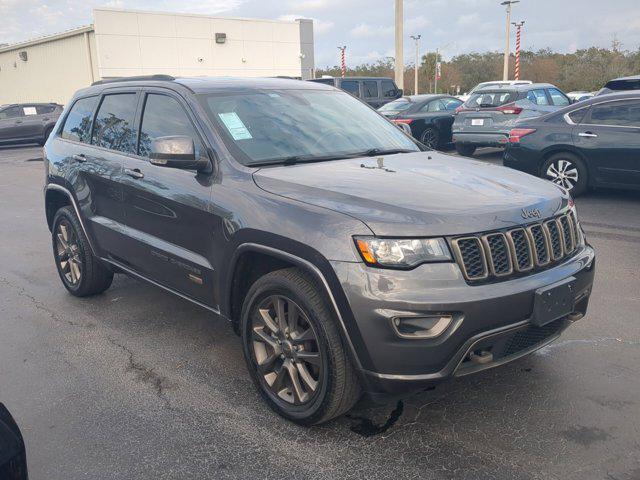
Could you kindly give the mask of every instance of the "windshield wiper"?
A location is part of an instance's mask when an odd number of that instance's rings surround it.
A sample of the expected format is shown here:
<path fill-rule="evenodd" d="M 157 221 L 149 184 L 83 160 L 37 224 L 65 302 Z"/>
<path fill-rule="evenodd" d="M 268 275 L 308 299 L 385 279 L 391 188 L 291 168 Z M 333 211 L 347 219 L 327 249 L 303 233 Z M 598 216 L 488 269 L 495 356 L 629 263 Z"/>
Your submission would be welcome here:
<path fill-rule="evenodd" d="M 404 149 L 389 149 L 373 148 L 361 153 L 360 156 L 367 156 L 388 155 L 402 153 L 416 153 L 416 150 Z"/>

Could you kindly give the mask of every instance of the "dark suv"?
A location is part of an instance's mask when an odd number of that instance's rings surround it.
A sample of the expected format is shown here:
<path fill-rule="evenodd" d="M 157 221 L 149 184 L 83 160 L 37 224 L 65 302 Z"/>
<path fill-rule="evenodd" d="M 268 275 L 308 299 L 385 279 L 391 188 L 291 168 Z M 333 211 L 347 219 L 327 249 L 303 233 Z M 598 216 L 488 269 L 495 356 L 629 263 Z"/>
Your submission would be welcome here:
<path fill-rule="evenodd" d="M 0 144 L 19 143 L 38 143 L 43 146 L 63 110 L 63 106 L 53 103 L 31 103 L 29 104 L 13 104 L 0 106 Z"/>
<path fill-rule="evenodd" d="M 356 97 L 361 99 L 374 108 L 377 109 L 386 104 L 403 96 L 403 90 L 398 88 L 395 83 L 391 78 L 381 77 L 321 77 L 323 78 L 312 79 L 308 81 L 334 86 L 344 90 Z"/>
<path fill-rule="evenodd" d="M 428 387 L 442 380 L 497 366 L 540 348 L 585 314 L 594 276 L 594 251 L 585 241 L 570 195 L 557 185 L 514 170 L 461 159 L 426 150 L 375 111 L 339 89 L 315 83 L 278 79 L 174 78 L 161 76 L 96 84 L 75 94 L 45 146 L 46 170 L 45 203 L 55 262 L 64 286 L 75 296 L 95 295 L 109 288 L 114 273 L 127 273 L 162 288 L 226 318 L 240 334 L 248 369 L 257 387 L 272 408 L 288 419 L 307 425 L 326 421 L 349 410 L 364 391 L 376 397 Z"/>

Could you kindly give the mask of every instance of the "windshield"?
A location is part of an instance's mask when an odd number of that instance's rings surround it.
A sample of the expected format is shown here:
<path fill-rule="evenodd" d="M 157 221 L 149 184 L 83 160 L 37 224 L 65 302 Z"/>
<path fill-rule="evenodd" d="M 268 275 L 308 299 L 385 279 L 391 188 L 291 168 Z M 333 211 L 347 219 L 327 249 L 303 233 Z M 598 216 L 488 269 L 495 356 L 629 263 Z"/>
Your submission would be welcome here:
<path fill-rule="evenodd" d="M 388 103 L 379 108 L 378 111 L 383 112 L 393 111 L 396 112 L 404 111 L 410 108 L 412 104 L 409 100 L 405 99 L 399 99 Z"/>
<path fill-rule="evenodd" d="M 476 107 L 485 108 L 497 107 L 516 101 L 516 93 L 511 91 L 497 90 L 499 91 L 491 91 L 483 90 L 476 93 L 473 93 L 464 105 L 468 108 L 478 108 Z"/>
<path fill-rule="evenodd" d="M 418 146 L 400 130 L 363 103 L 346 93 L 335 90 L 258 90 L 198 95 L 199 99 L 229 149 L 240 162 L 246 165 L 283 162 L 297 158 L 303 160 L 343 158 L 374 151 L 400 150 L 419 151 Z"/>

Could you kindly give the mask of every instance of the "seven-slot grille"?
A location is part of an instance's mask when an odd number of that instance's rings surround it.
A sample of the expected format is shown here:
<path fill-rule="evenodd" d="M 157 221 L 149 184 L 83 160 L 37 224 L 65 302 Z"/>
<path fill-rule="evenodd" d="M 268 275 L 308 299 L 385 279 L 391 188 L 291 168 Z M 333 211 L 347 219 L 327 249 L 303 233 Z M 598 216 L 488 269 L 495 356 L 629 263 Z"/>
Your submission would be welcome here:
<path fill-rule="evenodd" d="M 566 214 L 559 217 L 542 222 L 501 232 L 495 232 L 458 238 L 451 240 L 456 259 L 466 279 L 473 282 L 493 278 L 502 278 L 540 268 L 561 260 L 576 250 L 578 235 L 576 222 L 571 214 Z"/>

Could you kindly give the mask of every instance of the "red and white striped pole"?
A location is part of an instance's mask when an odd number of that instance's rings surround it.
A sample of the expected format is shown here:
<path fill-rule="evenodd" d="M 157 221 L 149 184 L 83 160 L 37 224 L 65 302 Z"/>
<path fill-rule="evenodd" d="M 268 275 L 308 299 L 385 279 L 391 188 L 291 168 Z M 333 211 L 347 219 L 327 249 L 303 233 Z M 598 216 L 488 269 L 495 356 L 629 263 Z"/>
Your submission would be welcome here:
<path fill-rule="evenodd" d="M 346 60 L 345 51 L 347 47 L 345 46 L 341 46 L 343 47 L 336 47 L 340 50 L 341 54 L 341 76 L 345 78 L 346 72 Z"/>
<path fill-rule="evenodd" d="M 513 23 L 514 26 L 516 26 L 516 43 L 515 62 L 515 66 L 514 79 L 519 81 L 520 77 L 520 61 L 521 39 L 521 29 L 525 22 L 523 21 L 519 23 Z"/>

